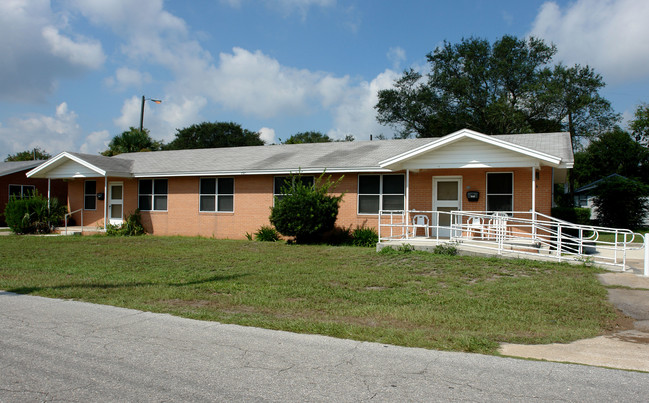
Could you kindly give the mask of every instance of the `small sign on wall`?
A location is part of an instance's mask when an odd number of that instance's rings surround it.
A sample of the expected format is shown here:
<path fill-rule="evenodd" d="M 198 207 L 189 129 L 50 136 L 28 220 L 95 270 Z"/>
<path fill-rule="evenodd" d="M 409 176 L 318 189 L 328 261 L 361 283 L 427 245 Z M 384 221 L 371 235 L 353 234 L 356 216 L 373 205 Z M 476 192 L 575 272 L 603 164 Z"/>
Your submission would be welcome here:
<path fill-rule="evenodd" d="M 467 200 L 471 202 L 477 202 L 479 199 L 479 192 L 477 191 L 468 191 L 466 194 Z"/>

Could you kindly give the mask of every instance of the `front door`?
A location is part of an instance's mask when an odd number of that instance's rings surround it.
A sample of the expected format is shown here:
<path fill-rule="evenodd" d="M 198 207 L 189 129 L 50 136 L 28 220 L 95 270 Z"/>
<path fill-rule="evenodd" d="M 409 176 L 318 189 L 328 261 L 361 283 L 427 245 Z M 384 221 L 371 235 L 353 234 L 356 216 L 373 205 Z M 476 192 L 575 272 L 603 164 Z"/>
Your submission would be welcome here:
<path fill-rule="evenodd" d="M 123 222 L 123 182 L 115 182 L 109 183 L 108 194 L 108 212 L 109 224 L 116 225 L 121 225 Z"/>
<path fill-rule="evenodd" d="M 432 219 L 433 226 L 440 226 L 436 235 L 443 238 L 447 238 L 451 236 L 451 228 L 452 217 L 448 212 L 461 210 L 461 201 L 462 177 L 433 177 L 433 210 L 440 212 L 439 215 L 434 213 Z M 460 231 L 458 229 L 458 233 L 453 235 L 459 235 Z M 440 221 L 437 222 L 438 216 Z"/>

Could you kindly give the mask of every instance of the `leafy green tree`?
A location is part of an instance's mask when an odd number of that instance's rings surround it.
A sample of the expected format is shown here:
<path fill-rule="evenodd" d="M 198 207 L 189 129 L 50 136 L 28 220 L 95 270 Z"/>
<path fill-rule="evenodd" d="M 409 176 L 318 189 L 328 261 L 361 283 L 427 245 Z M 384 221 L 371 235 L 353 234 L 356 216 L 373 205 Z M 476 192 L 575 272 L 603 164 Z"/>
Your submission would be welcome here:
<path fill-rule="evenodd" d="M 566 68 L 560 65 L 553 69 L 549 66 L 557 48 L 537 38 L 521 39 L 506 35 L 492 44 L 483 39 L 474 38 L 464 39 L 458 44 L 445 43 L 427 56 L 431 72 L 424 75 L 412 69 L 405 71 L 392 88 L 380 91 L 376 105 L 377 119 L 381 124 L 394 126 L 404 138 L 416 133 L 417 137 L 439 137 L 463 128 L 468 128 L 488 134 L 539 132 L 570 130 L 576 138 L 587 134 L 594 127 L 608 126 L 618 118 L 611 111 L 609 103 L 596 92 L 604 85 L 600 76 L 587 67 Z"/>
<path fill-rule="evenodd" d="M 282 191 L 284 197 L 275 199 L 275 205 L 271 208 L 270 222 L 282 235 L 295 237 L 296 243 L 311 243 L 320 241 L 324 233 L 333 229 L 338 215 L 339 205 L 344 195 L 334 196 L 328 193 L 340 182 L 333 182 L 322 174 L 313 185 L 306 184 L 296 176 L 291 177 L 291 181 L 287 181 Z"/>
<path fill-rule="evenodd" d="M 327 135 L 317 131 L 309 131 L 297 133 L 288 138 L 286 141 L 282 142 L 284 144 L 290 144 L 313 143 L 332 142 L 333 140 Z"/>
<path fill-rule="evenodd" d="M 629 126 L 632 131 L 634 140 L 645 147 L 649 147 L 649 104 L 643 104 L 637 106 L 634 117 L 631 121 Z"/>
<path fill-rule="evenodd" d="M 131 126 L 130 129 L 116 136 L 110 141 L 108 149 L 100 153 L 101 155 L 108 156 L 112 156 L 124 153 L 136 152 L 159 151 L 162 147 L 162 142 L 154 140 L 150 137 L 149 132 L 146 128 L 142 131 Z"/>
<path fill-rule="evenodd" d="M 43 160 L 51 159 L 51 155 L 45 151 L 37 147 L 32 150 L 28 150 L 9 155 L 5 158 L 5 162 L 18 161 Z"/>
<path fill-rule="evenodd" d="M 616 126 L 615 129 L 600 135 L 598 139 L 592 141 L 584 151 L 575 153 L 575 163 L 571 175 L 574 179 L 576 186 L 582 186 L 615 173 L 634 180 L 649 181 L 649 150 L 634 141 L 630 134 Z"/>
<path fill-rule="evenodd" d="M 254 132 L 244 129 L 238 124 L 231 122 L 205 122 L 182 129 L 178 129 L 174 140 L 165 146 L 164 149 L 171 150 L 209 148 L 249 146 L 264 145 L 264 141 L 260 138 L 260 133 Z"/>
<path fill-rule="evenodd" d="M 649 195 L 649 187 L 641 182 L 627 178 L 617 177 L 607 179 L 600 184 L 597 189 L 594 204 L 597 209 L 599 225 L 608 227 L 636 229 L 640 227 L 648 210 L 647 202 L 645 197 Z"/>

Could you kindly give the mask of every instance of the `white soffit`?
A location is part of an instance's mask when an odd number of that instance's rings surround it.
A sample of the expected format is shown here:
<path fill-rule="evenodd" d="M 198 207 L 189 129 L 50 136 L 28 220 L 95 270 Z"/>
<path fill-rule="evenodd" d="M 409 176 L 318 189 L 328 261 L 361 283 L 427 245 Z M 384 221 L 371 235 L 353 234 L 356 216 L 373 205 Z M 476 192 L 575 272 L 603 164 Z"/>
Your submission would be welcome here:
<path fill-rule="evenodd" d="M 107 172 L 77 157 L 66 152 L 63 152 L 27 173 L 27 177 L 44 178 L 74 178 L 97 177 L 104 177 Z"/>
<path fill-rule="evenodd" d="M 504 141 L 468 129 L 464 129 L 457 132 L 450 134 L 430 143 L 410 151 L 380 162 L 382 168 L 398 169 L 457 168 L 504 167 L 531 166 L 538 166 L 540 161 L 551 166 L 560 166 L 561 158 Z M 449 159 L 448 154 L 453 154 L 454 159 Z M 423 163 L 431 166 L 416 165 Z M 505 161 L 501 158 L 508 155 Z M 512 160 L 508 165 L 507 160 Z"/>

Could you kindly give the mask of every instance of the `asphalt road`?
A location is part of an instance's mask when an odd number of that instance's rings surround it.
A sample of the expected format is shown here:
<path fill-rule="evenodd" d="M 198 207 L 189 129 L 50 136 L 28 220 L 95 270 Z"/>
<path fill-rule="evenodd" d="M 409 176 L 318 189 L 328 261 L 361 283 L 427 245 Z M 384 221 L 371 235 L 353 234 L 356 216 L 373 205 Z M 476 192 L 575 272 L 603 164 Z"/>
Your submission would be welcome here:
<path fill-rule="evenodd" d="M 575 365 L 521 360 L 481 355 L 414 349 L 198 321 L 113 307 L 0 292 L 0 402 L 55 401 L 328 401 L 529 401 L 646 401 L 649 394 L 649 374 Z"/>

